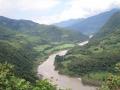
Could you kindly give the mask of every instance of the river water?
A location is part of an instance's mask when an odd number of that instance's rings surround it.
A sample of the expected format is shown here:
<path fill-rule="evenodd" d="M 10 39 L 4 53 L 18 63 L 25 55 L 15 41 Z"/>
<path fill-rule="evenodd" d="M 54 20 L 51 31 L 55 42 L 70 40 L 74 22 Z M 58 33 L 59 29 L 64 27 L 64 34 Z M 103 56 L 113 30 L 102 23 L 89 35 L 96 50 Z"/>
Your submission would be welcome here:
<path fill-rule="evenodd" d="M 68 88 L 66 89 L 77 90 L 96 90 L 96 87 L 88 86 L 82 84 L 81 79 L 82 78 L 75 78 L 64 75 L 59 74 L 58 71 L 54 70 L 55 68 L 54 63 L 56 54 L 57 55 L 65 55 L 67 52 L 67 50 L 62 50 L 64 51 L 60 51 L 56 53 L 49 56 L 49 57 L 43 64 L 39 65 L 38 70 L 38 75 L 42 75 L 44 79 L 47 79 L 52 83 L 58 86 L 59 89 L 59 87 L 63 89 L 64 89 Z M 83 42 L 79 44 L 81 46 L 89 42 L 87 41 Z"/>

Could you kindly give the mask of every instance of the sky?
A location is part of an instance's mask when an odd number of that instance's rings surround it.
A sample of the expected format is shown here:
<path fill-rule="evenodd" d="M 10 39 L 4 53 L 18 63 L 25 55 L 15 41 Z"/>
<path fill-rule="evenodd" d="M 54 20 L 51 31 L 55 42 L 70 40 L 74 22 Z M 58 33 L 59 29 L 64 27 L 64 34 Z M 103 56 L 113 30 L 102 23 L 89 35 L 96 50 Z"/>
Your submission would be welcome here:
<path fill-rule="evenodd" d="M 57 23 L 63 21 L 65 21 L 71 19 L 86 18 L 100 13 L 103 12 L 110 10 L 114 8 L 120 8 L 120 0 L 0 0 L 0 16 L 5 16 L 14 19 L 24 19 L 31 20 L 37 22 L 41 24 L 50 24 Z"/>

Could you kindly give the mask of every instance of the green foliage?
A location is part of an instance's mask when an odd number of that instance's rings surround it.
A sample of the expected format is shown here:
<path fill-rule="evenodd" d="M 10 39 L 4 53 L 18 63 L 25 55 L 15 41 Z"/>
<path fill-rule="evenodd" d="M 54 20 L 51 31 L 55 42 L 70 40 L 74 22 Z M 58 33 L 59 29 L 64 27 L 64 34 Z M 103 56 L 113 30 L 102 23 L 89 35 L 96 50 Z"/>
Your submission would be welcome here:
<path fill-rule="evenodd" d="M 102 82 L 105 81 L 109 74 L 107 73 L 109 72 L 92 72 L 94 73 L 90 73 L 83 76 L 82 79 L 83 84 L 88 85 L 86 84 L 97 86 L 101 86 Z"/>
<path fill-rule="evenodd" d="M 34 74 L 33 75 L 32 67 L 34 63 L 33 60 L 36 56 L 35 52 L 33 51 L 32 50 L 32 49 L 24 47 L 23 47 L 19 49 L 13 47 L 13 46 L 6 42 L 0 42 L 0 48 L 1 46 L 0 51 L 0 63 L 9 62 L 7 63 L 13 64 L 15 68 L 14 70 L 15 74 L 32 82 L 34 82 L 34 81 L 36 78 Z"/>
<path fill-rule="evenodd" d="M 0 63 L 0 90 L 56 90 L 56 87 L 50 84 L 47 80 L 43 80 L 37 81 L 34 85 L 29 82 L 30 81 L 27 81 L 24 79 L 16 77 L 13 71 L 13 66 L 7 63 L 3 64 Z"/>
<path fill-rule="evenodd" d="M 56 60 L 57 64 L 55 64 L 57 68 L 60 72 L 61 73 L 68 74 L 74 76 L 81 76 L 83 77 L 88 75 L 92 73 L 96 73 L 100 74 L 97 72 L 106 72 L 115 73 L 114 69 L 113 69 L 116 63 L 120 62 L 120 12 L 118 12 L 114 14 L 104 26 L 101 30 L 100 32 L 99 32 L 92 38 L 88 44 L 82 47 L 77 46 L 73 48 L 69 51 L 68 52 L 62 59 L 57 60 L 57 57 Z M 86 77 L 90 79 L 90 80 L 97 81 L 97 80 L 100 81 L 105 80 L 103 76 L 106 74 L 98 76 L 101 78 L 92 78 L 92 79 L 90 78 L 96 76 L 92 74 L 92 76 L 90 77 Z"/>
<path fill-rule="evenodd" d="M 0 90 L 53 90 L 57 89 L 53 86 L 47 81 L 46 80 L 35 82 L 37 78 L 35 73 L 36 71 L 35 66 L 40 63 L 37 62 L 38 57 L 41 62 L 44 61 L 47 56 L 51 53 L 55 51 L 64 49 L 68 48 L 73 47 L 75 42 L 79 42 L 87 39 L 88 37 L 78 32 L 66 30 L 67 29 L 60 28 L 50 25 L 41 25 L 37 23 L 31 21 L 25 20 L 15 20 L 7 18 L 0 16 L 0 63 L 3 63 L 8 62 L 4 65 L 0 64 Z M 14 68 L 13 70 L 12 66 L 10 65 L 14 65 Z"/>
<path fill-rule="evenodd" d="M 35 87 L 34 86 L 33 90 L 56 90 L 56 87 L 55 87 L 48 82 L 47 80 L 40 80 L 42 81 L 37 81 Z"/>
<path fill-rule="evenodd" d="M 105 81 L 100 89 L 100 90 L 119 90 L 120 88 L 120 63 L 117 63 L 115 69 L 116 72 L 117 70 L 117 74 L 116 75 L 112 74 L 111 74 L 108 76 L 106 81 Z M 106 88 L 107 88 L 108 89 L 106 89 Z"/>
<path fill-rule="evenodd" d="M 30 90 L 30 83 L 26 81 L 23 79 L 18 78 L 14 76 L 13 70 L 13 66 L 9 64 L 5 63 L 6 64 L 1 64 L 0 62 L 0 90 Z"/>
<path fill-rule="evenodd" d="M 0 27 L 7 29 L 9 29 L 11 33 L 11 30 L 20 34 L 18 35 L 21 35 L 21 39 L 23 37 L 30 37 L 26 39 L 30 40 L 28 41 L 32 41 L 38 43 L 42 42 L 40 43 L 55 42 L 73 42 L 82 41 L 88 38 L 88 37 L 84 35 L 79 32 L 71 31 L 66 29 L 55 27 L 57 26 L 49 25 L 42 25 L 31 21 L 25 20 L 15 20 L 3 17 L 0 17 Z"/>
<path fill-rule="evenodd" d="M 62 62 L 64 57 L 62 56 L 56 55 L 54 65 L 55 65 L 55 69 L 58 69 L 59 67 L 63 67 L 61 62 Z"/>
<path fill-rule="evenodd" d="M 37 23 L 27 20 L 15 20 L 7 18 L 1 16 L 0 19 L 0 63 L 8 62 L 9 63 L 13 65 L 14 65 L 14 71 L 16 75 L 20 77 L 30 81 L 31 82 L 35 82 L 36 78 L 37 80 L 34 70 L 33 72 L 33 67 L 35 67 L 37 58 L 42 61 L 46 59 L 43 59 L 49 55 L 47 54 L 49 54 L 54 51 L 59 50 L 58 48 L 62 48 L 73 47 L 65 43 L 72 43 L 81 40 L 81 41 L 86 39 L 88 38 L 80 33 L 75 32 L 66 30 L 50 25 L 41 25 Z M 64 47 L 59 47 L 61 46 L 59 45 L 63 46 L 61 45 L 65 44 Z"/>
<path fill-rule="evenodd" d="M 116 71 L 120 73 L 120 63 L 117 63 L 115 68 L 115 72 Z"/>

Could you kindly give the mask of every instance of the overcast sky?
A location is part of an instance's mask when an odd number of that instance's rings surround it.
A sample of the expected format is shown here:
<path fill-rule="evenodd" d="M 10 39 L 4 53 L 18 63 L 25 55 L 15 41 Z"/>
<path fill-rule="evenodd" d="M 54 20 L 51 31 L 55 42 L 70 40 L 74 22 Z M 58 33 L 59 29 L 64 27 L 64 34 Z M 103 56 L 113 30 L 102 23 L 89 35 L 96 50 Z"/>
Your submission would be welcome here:
<path fill-rule="evenodd" d="M 27 19 L 32 20 L 39 23 L 46 24 L 50 24 L 62 21 L 71 19 L 84 18 L 97 14 L 104 11 L 109 10 L 113 8 L 120 7 L 120 0 L 0 0 L 0 15 L 15 19 Z"/>

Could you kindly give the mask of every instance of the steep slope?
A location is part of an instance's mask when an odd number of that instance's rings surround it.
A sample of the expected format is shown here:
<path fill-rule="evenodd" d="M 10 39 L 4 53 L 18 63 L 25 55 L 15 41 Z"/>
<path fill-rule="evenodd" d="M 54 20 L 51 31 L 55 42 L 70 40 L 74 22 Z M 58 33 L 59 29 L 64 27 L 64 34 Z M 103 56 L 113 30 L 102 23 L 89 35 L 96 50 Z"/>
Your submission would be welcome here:
<path fill-rule="evenodd" d="M 107 35 L 107 37 L 111 35 L 112 37 L 114 33 L 115 34 L 117 35 L 120 34 L 116 32 L 119 32 L 120 27 L 119 23 L 120 25 L 120 12 L 116 12 L 112 17 L 113 18 L 110 18 L 108 22 L 101 28 L 101 32 L 100 30 L 99 32 L 95 34 L 93 38 L 96 39 L 100 38 L 98 39 L 106 37 Z"/>
<path fill-rule="evenodd" d="M 72 29 L 78 31 L 79 31 L 84 34 L 89 35 L 96 33 L 98 30 L 99 32 L 99 30 L 108 20 L 115 12 L 119 11 L 119 9 L 114 9 L 112 10 L 98 14 L 99 15 L 92 16 L 82 20 L 80 18 L 79 22 L 78 20 L 73 21 L 75 22 L 64 27 L 67 28 Z M 60 24 L 56 24 L 59 26 L 63 23 L 58 23 Z M 66 22 L 67 24 L 67 21 Z M 68 22 L 69 24 L 69 21 Z"/>
<path fill-rule="evenodd" d="M 4 63 L 6 62 L 10 64 L 14 65 L 14 73 L 18 76 L 27 80 L 31 82 L 33 82 L 37 79 L 35 75 L 35 73 L 33 73 L 34 58 L 35 59 L 37 55 L 37 52 L 34 52 L 36 51 L 31 48 L 33 47 L 29 47 L 32 45 L 26 40 L 23 40 L 26 38 L 22 38 L 15 35 L 19 33 L 16 33 L 16 32 L 6 28 L 7 27 L 1 27 L 0 25 L 0 63 Z M 21 41 L 23 41 L 26 43 L 21 43 Z"/>
<path fill-rule="evenodd" d="M 118 12 L 114 14 L 103 27 L 100 32 L 97 33 L 90 42 L 90 43 L 82 47 L 79 46 L 75 47 L 69 51 L 68 52 L 64 57 L 57 56 L 55 66 L 56 64 L 56 69 L 59 69 L 61 74 L 62 73 L 63 73 L 75 76 L 84 76 L 84 77 L 83 81 L 87 80 L 87 83 L 97 84 L 99 85 L 100 83 L 98 82 L 104 80 L 108 72 L 114 72 L 113 68 L 114 68 L 116 63 L 120 62 L 120 12 Z"/>

